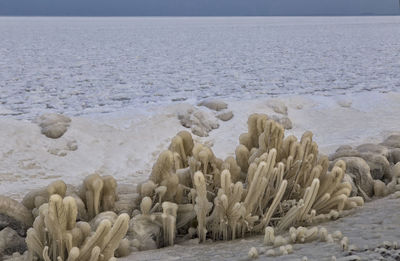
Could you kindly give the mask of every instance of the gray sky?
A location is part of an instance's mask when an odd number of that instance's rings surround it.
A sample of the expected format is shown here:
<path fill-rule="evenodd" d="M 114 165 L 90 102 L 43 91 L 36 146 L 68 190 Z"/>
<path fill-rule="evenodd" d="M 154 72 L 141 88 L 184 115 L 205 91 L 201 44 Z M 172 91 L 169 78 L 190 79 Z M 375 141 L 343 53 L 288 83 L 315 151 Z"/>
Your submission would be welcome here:
<path fill-rule="evenodd" d="M 0 0 L 0 15 L 59 16 L 157 16 L 211 16 L 280 15 L 346 15 L 375 14 L 380 15 L 399 14 L 399 0 Z"/>

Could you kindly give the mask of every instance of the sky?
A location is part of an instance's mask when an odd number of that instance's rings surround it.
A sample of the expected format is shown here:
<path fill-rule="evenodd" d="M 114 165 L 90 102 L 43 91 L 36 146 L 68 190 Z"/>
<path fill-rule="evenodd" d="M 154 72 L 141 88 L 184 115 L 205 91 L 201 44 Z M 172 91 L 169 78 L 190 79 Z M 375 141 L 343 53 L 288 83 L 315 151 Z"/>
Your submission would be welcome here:
<path fill-rule="evenodd" d="M 0 15 L 5 16 L 239 16 L 290 15 L 366 15 L 370 14 L 383 15 L 389 15 L 400 14 L 399 0 L 0 0 Z"/>

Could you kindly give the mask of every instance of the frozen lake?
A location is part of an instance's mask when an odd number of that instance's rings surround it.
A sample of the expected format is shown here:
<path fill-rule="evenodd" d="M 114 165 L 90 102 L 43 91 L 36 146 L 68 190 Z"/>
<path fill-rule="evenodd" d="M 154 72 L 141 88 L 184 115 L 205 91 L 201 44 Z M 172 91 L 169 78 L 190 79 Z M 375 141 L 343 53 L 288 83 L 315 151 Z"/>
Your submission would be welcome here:
<path fill-rule="evenodd" d="M 44 18 L 0 17 L 0 115 L 10 115 L 15 118 L 30 119 L 44 112 L 61 112 L 74 115 L 116 111 L 129 107 L 138 107 L 151 103 L 167 103 L 185 100 L 192 102 L 208 97 L 219 97 L 232 100 L 296 94 L 332 95 L 370 91 L 400 91 L 400 17 L 324 17 L 177 18 Z"/>

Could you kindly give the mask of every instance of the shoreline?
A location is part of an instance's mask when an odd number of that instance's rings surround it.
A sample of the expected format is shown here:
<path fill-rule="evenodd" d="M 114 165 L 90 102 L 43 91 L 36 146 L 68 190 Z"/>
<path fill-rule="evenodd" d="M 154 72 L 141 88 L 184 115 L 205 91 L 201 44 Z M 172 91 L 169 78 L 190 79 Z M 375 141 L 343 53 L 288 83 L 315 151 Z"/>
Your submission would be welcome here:
<path fill-rule="evenodd" d="M 150 106 L 136 111 L 131 108 L 124 112 L 88 115 L 81 117 L 72 117 L 71 125 L 66 133 L 60 139 L 50 139 L 40 133 L 40 129 L 36 124 L 29 121 L 6 118 L 0 118 L 0 141 L 2 145 L 0 149 L 0 193 L 18 200 L 29 190 L 44 186 L 57 179 L 63 179 L 66 183 L 79 184 L 82 176 L 96 172 L 113 175 L 119 182 L 134 184 L 145 180 L 150 173 L 151 169 L 159 154 L 166 149 L 171 139 L 177 132 L 187 129 L 180 125 L 177 114 L 185 108 L 193 106 L 187 102 L 161 106 Z M 269 105 L 269 101 L 274 100 L 288 107 L 288 118 L 293 122 L 293 129 L 286 131 L 286 135 L 294 135 L 298 137 L 306 130 L 312 131 L 321 153 L 332 154 L 340 145 L 359 145 L 363 143 L 379 143 L 389 135 L 400 131 L 400 125 L 396 112 L 400 112 L 400 93 L 385 93 L 367 92 L 338 97 L 310 96 L 283 96 L 279 98 L 236 101 L 225 101 L 235 116 L 227 122 L 219 121 L 219 128 L 211 131 L 208 137 L 193 136 L 195 140 L 211 146 L 217 157 L 224 158 L 234 155 L 235 148 L 238 144 L 239 135 L 247 130 L 247 117 L 253 113 L 265 113 L 269 115 L 277 115 Z M 70 150 L 67 145 L 72 142 L 77 146 L 77 150 Z"/>

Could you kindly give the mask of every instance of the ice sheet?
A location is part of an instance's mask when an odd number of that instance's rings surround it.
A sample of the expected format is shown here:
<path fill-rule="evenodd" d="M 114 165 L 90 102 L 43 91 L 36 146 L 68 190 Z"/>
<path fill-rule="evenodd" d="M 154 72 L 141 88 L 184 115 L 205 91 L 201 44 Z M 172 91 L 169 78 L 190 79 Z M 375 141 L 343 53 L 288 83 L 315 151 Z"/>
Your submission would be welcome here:
<path fill-rule="evenodd" d="M 184 100 L 193 103 L 206 97 L 218 97 L 235 100 L 260 98 L 290 94 L 304 94 L 333 95 L 374 90 L 383 92 L 400 90 L 400 17 L 267 17 L 139 18 L 82 18 L 0 17 L 0 105 L 9 111 L 8 115 L 14 118 L 31 119 L 44 112 L 60 112 L 75 116 L 100 112 L 112 112 L 131 107 L 137 108 L 149 104 L 167 104 Z"/>

